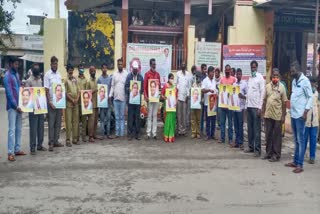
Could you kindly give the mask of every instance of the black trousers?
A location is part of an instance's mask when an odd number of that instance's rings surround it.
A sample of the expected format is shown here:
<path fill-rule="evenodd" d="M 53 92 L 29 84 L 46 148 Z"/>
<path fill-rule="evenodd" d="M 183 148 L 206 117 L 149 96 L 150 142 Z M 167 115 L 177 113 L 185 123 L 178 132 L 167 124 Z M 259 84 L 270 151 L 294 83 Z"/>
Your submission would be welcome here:
<path fill-rule="evenodd" d="M 265 119 L 266 137 L 266 141 L 267 143 L 266 148 L 266 152 L 267 156 L 271 157 L 274 156 L 274 157 L 279 159 L 281 157 L 282 139 L 282 126 L 281 121 L 277 121 L 272 119 L 267 118 Z"/>
<path fill-rule="evenodd" d="M 128 137 L 139 137 L 140 131 L 140 111 L 141 105 L 128 104 L 128 120 L 127 118 L 128 126 Z"/>
<path fill-rule="evenodd" d="M 30 150 L 33 151 L 37 148 L 41 148 L 43 143 L 44 137 L 44 115 L 42 114 L 36 115 L 33 113 L 29 113 L 29 132 L 30 146 Z"/>
<path fill-rule="evenodd" d="M 258 109 L 256 108 L 249 108 L 248 106 L 247 111 L 247 115 L 248 135 L 248 145 L 250 150 L 255 152 L 261 154 L 261 116 L 258 116 Z"/>

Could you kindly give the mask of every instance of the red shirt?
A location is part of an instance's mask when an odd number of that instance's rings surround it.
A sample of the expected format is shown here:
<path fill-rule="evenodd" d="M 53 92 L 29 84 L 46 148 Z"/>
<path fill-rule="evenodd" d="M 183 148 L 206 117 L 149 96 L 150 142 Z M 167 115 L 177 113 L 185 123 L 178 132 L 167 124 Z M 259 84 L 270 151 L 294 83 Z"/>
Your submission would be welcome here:
<path fill-rule="evenodd" d="M 236 82 L 236 78 L 232 76 L 228 77 L 230 78 L 222 77 L 222 78 L 220 82 L 220 84 L 231 85 L 232 85 Z"/>
<path fill-rule="evenodd" d="M 144 80 L 144 97 L 147 98 L 148 98 L 148 86 L 149 88 L 148 80 L 151 79 L 158 79 L 159 83 L 159 90 L 161 85 L 160 78 L 160 76 L 158 72 L 156 71 L 151 71 L 151 68 L 149 71 L 145 73 Z"/>

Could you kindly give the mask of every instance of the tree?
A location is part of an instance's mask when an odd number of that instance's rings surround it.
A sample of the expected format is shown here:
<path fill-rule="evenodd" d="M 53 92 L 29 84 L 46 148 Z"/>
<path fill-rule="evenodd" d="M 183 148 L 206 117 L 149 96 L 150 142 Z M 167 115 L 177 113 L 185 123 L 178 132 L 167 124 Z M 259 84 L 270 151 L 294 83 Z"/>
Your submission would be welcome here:
<path fill-rule="evenodd" d="M 21 2 L 21 0 L 0 0 L 0 50 L 5 50 L 8 48 L 6 44 L 4 42 L 5 37 L 9 37 L 11 43 L 13 43 L 12 34 L 12 32 L 10 28 L 11 22 L 13 21 L 14 17 L 14 11 L 12 11 L 10 12 L 5 10 L 4 7 L 5 2 L 6 2 L 16 8 L 17 4 Z"/>

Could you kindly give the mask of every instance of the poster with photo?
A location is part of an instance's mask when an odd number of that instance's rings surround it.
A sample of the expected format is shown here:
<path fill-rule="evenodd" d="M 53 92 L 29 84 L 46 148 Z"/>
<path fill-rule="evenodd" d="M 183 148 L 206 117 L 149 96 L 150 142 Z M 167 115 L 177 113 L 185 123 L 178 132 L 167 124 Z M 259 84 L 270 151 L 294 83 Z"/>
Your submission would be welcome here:
<path fill-rule="evenodd" d="M 97 107 L 100 108 L 108 108 L 108 85 L 102 84 L 98 84 L 97 102 Z"/>
<path fill-rule="evenodd" d="M 53 83 L 53 97 L 52 102 L 56 109 L 65 109 L 66 107 L 66 101 L 65 88 L 64 84 L 58 83 Z"/>
<path fill-rule="evenodd" d="M 93 113 L 93 109 L 92 96 L 92 90 L 81 90 L 81 109 L 82 115 L 86 115 L 91 114 Z"/>
<path fill-rule="evenodd" d="M 176 112 L 176 106 L 177 102 L 176 97 L 176 89 L 174 88 L 170 89 L 166 89 L 165 93 L 166 99 L 166 112 Z"/>
<path fill-rule="evenodd" d="M 201 109 L 201 88 L 191 88 L 191 109 Z"/>
<path fill-rule="evenodd" d="M 46 92 L 44 87 L 34 87 L 33 90 L 33 96 L 34 110 L 34 114 L 47 114 L 48 112 L 47 100 L 46 96 Z"/>
<path fill-rule="evenodd" d="M 212 116 L 218 115 L 217 114 L 217 94 L 211 94 L 209 95 L 208 96 L 208 106 L 207 113 L 209 117 Z"/>
<path fill-rule="evenodd" d="M 19 106 L 21 110 L 21 111 L 26 113 L 28 112 L 32 112 L 34 111 L 33 98 L 33 88 L 31 87 L 26 87 L 24 88 L 20 88 L 19 95 Z"/>
<path fill-rule="evenodd" d="M 239 111 L 240 109 L 240 97 L 239 99 L 240 87 L 238 86 L 229 86 L 230 90 L 229 103 L 229 108 L 230 110 L 234 110 Z"/>
<path fill-rule="evenodd" d="M 219 107 L 222 108 L 229 108 L 229 100 L 230 92 L 230 88 L 229 86 L 231 85 L 220 84 L 219 87 Z"/>
<path fill-rule="evenodd" d="M 131 104 L 140 105 L 141 103 L 141 96 L 140 92 L 141 88 L 141 83 L 142 82 L 138 81 L 131 80 L 130 83 L 130 87 L 129 104 Z"/>
<path fill-rule="evenodd" d="M 149 79 L 148 82 L 148 90 L 149 102 L 159 102 L 160 93 L 159 90 L 159 80 L 155 79 Z"/>

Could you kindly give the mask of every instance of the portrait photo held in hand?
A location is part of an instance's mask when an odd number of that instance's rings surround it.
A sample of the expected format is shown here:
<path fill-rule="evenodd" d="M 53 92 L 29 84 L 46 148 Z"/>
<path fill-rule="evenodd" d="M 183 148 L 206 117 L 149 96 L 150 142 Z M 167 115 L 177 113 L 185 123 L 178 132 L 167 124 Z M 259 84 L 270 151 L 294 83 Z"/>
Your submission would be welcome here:
<path fill-rule="evenodd" d="M 217 114 L 217 98 L 218 98 L 216 94 L 211 94 L 209 95 L 208 96 L 208 110 L 207 112 L 209 117 L 212 116 L 218 115 Z"/>
<path fill-rule="evenodd" d="M 142 82 L 138 81 L 131 80 L 130 83 L 130 91 L 129 100 L 129 104 L 133 104 L 140 105 L 141 101 L 140 88 L 141 90 L 141 83 Z"/>
<path fill-rule="evenodd" d="M 219 86 L 219 107 L 222 108 L 229 108 L 229 95 L 230 97 L 229 89 L 229 85 L 221 84 Z"/>
<path fill-rule="evenodd" d="M 93 112 L 92 95 L 92 90 L 81 90 L 81 109 L 82 115 L 86 115 L 94 113 Z"/>
<path fill-rule="evenodd" d="M 21 108 L 22 112 L 32 112 L 34 111 L 33 98 L 33 88 L 29 87 L 30 88 L 20 88 L 19 103 L 19 107 Z"/>
<path fill-rule="evenodd" d="M 201 102 L 200 104 L 201 98 L 201 88 L 191 88 L 191 109 L 201 109 Z"/>
<path fill-rule="evenodd" d="M 238 86 L 229 86 L 231 93 L 230 91 L 229 102 L 229 109 L 231 110 L 235 110 L 239 111 L 240 109 L 240 97 L 239 99 L 240 87 Z"/>
<path fill-rule="evenodd" d="M 64 84 L 57 83 L 53 83 L 53 100 L 52 102 L 56 109 L 65 109 L 66 107 L 66 103 L 65 88 Z"/>
<path fill-rule="evenodd" d="M 47 102 L 46 94 L 45 89 L 44 87 L 33 87 L 33 91 L 34 109 L 34 114 L 46 114 L 48 113 Z"/>
<path fill-rule="evenodd" d="M 159 102 L 159 95 L 160 97 L 159 88 L 159 80 L 155 79 L 150 79 L 148 82 L 149 86 L 148 89 L 149 89 L 148 93 L 149 97 L 149 102 Z"/>
<path fill-rule="evenodd" d="M 98 84 L 97 102 L 98 108 L 108 108 L 108 86 L 103 84 Z"/>
<path fill-rule="evenodd" d="M 166 111 L 169 112 L 176 112 L 176 107 L 177 103 L 176 96 L 176 90 L 175 88 L 173 89 L 166 89 L 165 96 L 166 94 Z"/>

